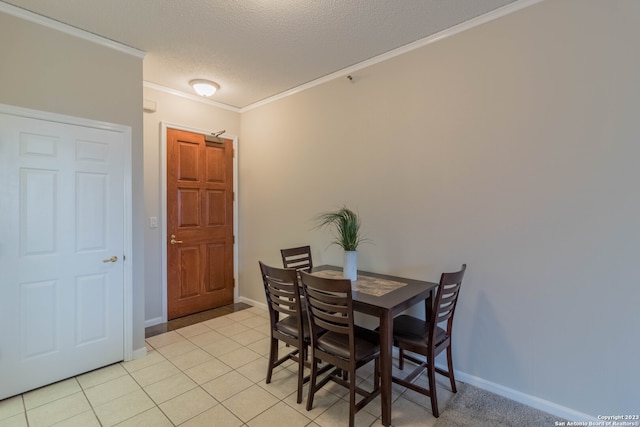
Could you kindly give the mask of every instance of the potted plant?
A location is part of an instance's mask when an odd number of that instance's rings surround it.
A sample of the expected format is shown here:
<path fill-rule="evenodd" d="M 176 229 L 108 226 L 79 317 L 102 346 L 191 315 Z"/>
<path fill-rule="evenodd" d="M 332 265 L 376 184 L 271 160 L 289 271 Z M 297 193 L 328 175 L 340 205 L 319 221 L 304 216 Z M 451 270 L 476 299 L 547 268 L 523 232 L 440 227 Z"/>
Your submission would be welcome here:
<path fill-rule="evenodd" d="M 326 212 L 319 214 L 316 218 L 317 228 L 332 227 L 335 239 L 333 242 L 344 249 L 344 254 L 343 277 L 352 280 L 356 280 L 357 276 L 357 249 L 360 243 L 368 241 L 362 237 L 360 229 L 361 223 L 358 214 L 344 206 L 336 211 Z"/>

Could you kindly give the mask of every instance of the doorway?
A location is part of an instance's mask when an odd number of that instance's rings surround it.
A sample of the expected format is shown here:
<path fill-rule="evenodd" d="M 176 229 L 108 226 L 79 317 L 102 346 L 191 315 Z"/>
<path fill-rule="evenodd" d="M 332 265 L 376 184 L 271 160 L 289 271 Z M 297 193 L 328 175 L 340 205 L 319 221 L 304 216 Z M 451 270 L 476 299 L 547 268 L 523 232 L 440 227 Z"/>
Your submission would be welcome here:
<path fill-rule="evenodd" d="M 166 285 L 164 289 L 166 300 L 166 315 L 168 320 L 232 303 L 236 300 L 235 279 L 236 262 L 235 235 L 235 146 L 236 140 L 223 137 L 214 142 L 205 140 L 205 133 L 163 124 L 165 161 L 164 194 L 166 203 L 163 225 Z"/>

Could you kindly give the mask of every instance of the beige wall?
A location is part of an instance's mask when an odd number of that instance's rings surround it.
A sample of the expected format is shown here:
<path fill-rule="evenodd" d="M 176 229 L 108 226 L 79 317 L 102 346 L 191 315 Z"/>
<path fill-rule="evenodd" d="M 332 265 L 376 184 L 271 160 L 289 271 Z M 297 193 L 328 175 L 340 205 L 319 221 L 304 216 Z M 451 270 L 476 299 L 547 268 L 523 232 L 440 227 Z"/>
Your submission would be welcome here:
<path fill-rule="evenodd" d="M 132 130 L 133 232 L 133 317 L 133 350 L 144 349 L 144 247 L 142 222 L 144 206 L 142 202 L 143 186 L 142 101 L 142 59 L 33 23 L 0 12 L 0 103 L 129 126 Z"/>
<path fill-rule="evenodd" d="M 442 271 L 469 265 L 456 320 L 455 363 L 463 378 L 530 402 L 542 399 L 541 405 L 558 413 L 607 414 L 638 413 L 637 386 L 640 382 L 638 325 L 640 229 L 639 169 L 640 147 L 640 56 L 636 53 L 640 32 L 640 3 L 632 0 L 550 0 L 353 74 L 353 83 L 344 77 L 242 114 L 240 173 L 240 290 L 243 298 L 263 302 L 257 260 L 280 265 L 278 248 L 311 243 L 315 263 L 342 263 L 339 248 L 329 245 L 330 235 L 313 229 L 311 219 L 317 213 L 345 204 L 360 211 L 367 234 L 375 243 L 359 248 L 360 268 L 436 281 Z"/>
<path fill-rule="evenodd" d="M 145 220 L 144 231 L 145 237 L 146 305 L 146 319 L 149 324 L 157 324 L 163 316 L 162 307 L 162 251 L 161 220 L 165 214 L 161 207 L 161 155 L 160 144 L 161 138 L 160 131 L 162 122 L 195 130 L 214 131 L 226 130 L 224 136 L 238 137 L 240 129 L 240 114 L 237 112 L 154 89 L 149 87 L 144 87 L 144 99 L 155 103 L 156 112 L 144 114 L 144 141 L 145 147 L 144 186 Z M 159 228 L 150 228 L 149 220 L 152 216 L 158 217 Z"/>

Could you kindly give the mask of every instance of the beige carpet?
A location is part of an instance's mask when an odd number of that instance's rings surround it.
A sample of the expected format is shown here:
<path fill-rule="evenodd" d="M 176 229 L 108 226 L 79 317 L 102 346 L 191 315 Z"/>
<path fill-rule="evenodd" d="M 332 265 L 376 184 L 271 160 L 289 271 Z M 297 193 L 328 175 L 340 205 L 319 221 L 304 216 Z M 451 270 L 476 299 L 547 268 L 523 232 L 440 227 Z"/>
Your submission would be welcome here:
<path fill-rule="evenodd" d="M 482 427 L 494 427 L 551 426 L 555 425 L 555 421 L 564 421 L 564 420 L 528 406 L 508 399 L 467 384 L 460 384 L 457 392 L 450 401 L 434 425 L 440 427 L 461 427 L 465 426 Z"/>

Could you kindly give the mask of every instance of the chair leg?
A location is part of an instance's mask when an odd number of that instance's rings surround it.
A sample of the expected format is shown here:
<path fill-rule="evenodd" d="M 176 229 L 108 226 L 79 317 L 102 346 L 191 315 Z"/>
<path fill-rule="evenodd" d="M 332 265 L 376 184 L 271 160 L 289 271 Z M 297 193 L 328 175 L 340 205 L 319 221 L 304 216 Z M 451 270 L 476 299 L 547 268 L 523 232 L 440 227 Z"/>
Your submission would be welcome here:
<path fill-rule="evenodd" d="M 434 360 L 433 355 L 431 355 L 427 369 L 431 406 L 434 417 L 439 418 L 439 412 L 437 402 L 437 396 L 435 376 L 435 371 Z"/>
<path fill-rule="evenodd" d="M 271 381 L 274 363 L 278 360 L 278 340 L 274 338 L 271 338 L 270 349 L 267 377 L 266 378 L 266 382 L 268 385 Z"/>
<path fill-rule="evenodd" d="M 404 369 L 404 350 L 401 348 L 399 348 L 399 369 L 402 370 Z"/>
<path fill-rule="evenodd" d="M 307 349 L 306 346 L 302 346 L 300 350 L 300 354 L 298 354 L 298 379 L 297 402 L 298 404 L 302 402 L 302 393 L 304 378 L 304 366 L 306 358 Z"/>
<path fill-rule="evenodd" d="M 355 423 L 356 401 L 356 386 L 355 381 L 356 377 L 355 372 L 349 372 L 349 376 L 351 377 L 351 381 L 349 383 L 350 396 L 349 405 L 349 427 L 353 427 Z M 347 372 L 346 370 L 343 372 Z"/>
<path fill-rule="evenodd" d="M 380 386 L 380 373 L 379 358 L 376 358 L 374 362 L 374 390 L 376 390 L 381 387 Z"/>
<path fill-rule="evenodd" d="M 318 359 L 315 358 L 312 352 L 312 357 L 311 370 L 309 384 L 309 392 L 307 401 L 306 410 L 309 411 L 312 409 L 314 396 L 316 385 L 317 368 L 318 364 Z"/>
<path fill-rule="evenodd" d="M 451 388 L 451 389 L 453 393 L 457 393 L 453 367 L 452 356 L 452 348 L 450 344 L 447 348 L 447 356 L 448 370 Z"/>

